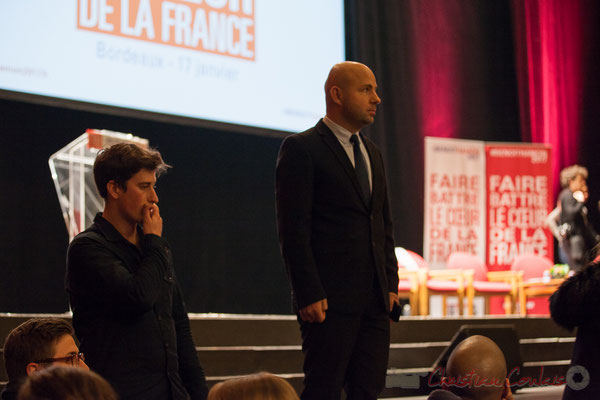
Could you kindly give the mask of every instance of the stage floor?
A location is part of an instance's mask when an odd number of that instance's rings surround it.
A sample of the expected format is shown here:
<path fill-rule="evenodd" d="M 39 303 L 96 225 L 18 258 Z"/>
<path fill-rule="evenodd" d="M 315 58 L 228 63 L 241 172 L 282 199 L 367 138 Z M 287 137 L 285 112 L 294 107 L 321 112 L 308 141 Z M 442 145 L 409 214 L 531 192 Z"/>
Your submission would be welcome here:
<path fill-rule="evenodd" d="M 473 330 L 484 330 L 492 331 L 509 327 L 516 332 L 516 352 L 520 357 L 522 368 L 513 378 L 532 378 L 529 384 L 515 395 L 515 399 L 561 399 L 562 387 L 536 387 L 540 379 L 564 377 L 569 366 L 575 335 L 559 327 L 547 316 L 529 316 L 503 315 L 478 317 L 402 317 L 400 323 L 392 323 L 390 353 L 386 388 L 380 398 L 397 399 L 427 399 L 426 394 L 439 386 L 428 377 L 437 376 L 433 367 L 465 324 Z M 295 315 L 241 315 L 210 313 L 189 313 L 192 335 L 197 348 L 198 357 L 205 370 L 209 385 L 233 377 L 264 371 L 269 371 L 285 378 L 300 392 L 302 388 L 302 368 L 303 358 L 299 328 Z M 25 320 L 38 315 L 0 313 L 0 337 L 5 337 L 10 330 Z M 5 369 L 0 364 L 0 384 L 6 381 Z M 70 320 L 71 314 L 65 313 L 52 315 Z"/>

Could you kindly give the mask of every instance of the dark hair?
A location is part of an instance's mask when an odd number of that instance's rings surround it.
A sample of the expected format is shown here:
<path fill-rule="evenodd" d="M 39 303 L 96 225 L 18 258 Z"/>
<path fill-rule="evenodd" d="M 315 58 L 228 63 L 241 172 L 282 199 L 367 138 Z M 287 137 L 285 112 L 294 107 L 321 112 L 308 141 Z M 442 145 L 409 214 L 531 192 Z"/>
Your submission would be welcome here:
<path fill-rule="evenodd" d="M 231 379 L 218 383 L 211 388 L 208 396 L 208 400 L 299 400 L 298 395 L 290 384 L 284 379 L 275 375 L 264 372 L 249 375 Z"/>
<path fill-rule="evenodd" d="M 66 335 L 73 336 L 73 328 L 64 320 L 57 318 L 32 318 L 13 329 L 8 335 L 4 344 L 4 357 L 6 372 L 10 382 L 15 382 L 27 376 L 26 368 L 29 363 L 53 357 L 56 343 L 61 338 Z"/>
<path fill-rule="evenodd" d="M 96 373 L 79 368 L 73 368 L 62 366 L 53 366 L 37 372 L 29 376 L 20 389 L 18 396 L 18 400 L 117 400 L 118 398 L 114 390 L 106 380 Z"/>
<path fill-rule="evenodd" d="M 123 142 L 115 144 L 99 152 L 94 163 L 93 170 L 96 186 L 100 195 L 105 199 L 107 198 L 107 185 L 109 181 L 113 180 L 126 191 L 126 183 L 131 177 L 142 169 L 146 169 L 152 171 L 156 171 L 157 177 L 167 170 L 170 166 L 164 162 L 159 152 L 153 149 L 146 149 L 132 143 Z"/>

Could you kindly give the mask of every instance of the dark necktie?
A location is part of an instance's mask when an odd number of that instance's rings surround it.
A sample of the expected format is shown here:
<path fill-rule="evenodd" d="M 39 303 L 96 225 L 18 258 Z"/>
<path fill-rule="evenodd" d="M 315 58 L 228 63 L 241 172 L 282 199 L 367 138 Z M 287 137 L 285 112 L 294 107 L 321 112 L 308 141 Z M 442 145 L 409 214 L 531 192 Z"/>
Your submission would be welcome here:
<path fill-rule="evenodd" d="M 365 199 L 368 203 L 371 194 L 367 169 L 365 160 L 360 149 L 360 142 L 357 134 L 353 134 L 350 139 L 353 145 L 353 149 L 355 165 L 355 170 L 359 184 L 362 190 Z"/>

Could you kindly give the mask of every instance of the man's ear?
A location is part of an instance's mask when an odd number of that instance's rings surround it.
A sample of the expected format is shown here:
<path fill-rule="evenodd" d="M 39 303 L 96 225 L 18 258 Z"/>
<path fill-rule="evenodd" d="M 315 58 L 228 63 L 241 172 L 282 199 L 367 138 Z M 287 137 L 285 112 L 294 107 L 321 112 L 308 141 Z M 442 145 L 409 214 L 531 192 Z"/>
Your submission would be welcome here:
<path fill-rule="evenodd" d="M 122 193 L 122 189 L 120 185 L 115 181 L 114 180 L 110 180 L 107 184 L 107 193 L 109 197 L 115 199 L 119 198 L 120 194 Z"/>
<path fill-rule="evenodd" d="M 42 364 L 35 363 L 31 362 L 33 363 L 29 363 L 26 367 L 26 372 L 28 376 L 43 369 L 41 365 Z"/>
<path fill-rule="evenodd" d="M 342 104 L 343 93 L 341 88 L 337 86 L 332 86 L 330 90 L 330 94 L 331 98 L 335 104 L 340 105 Z"/>

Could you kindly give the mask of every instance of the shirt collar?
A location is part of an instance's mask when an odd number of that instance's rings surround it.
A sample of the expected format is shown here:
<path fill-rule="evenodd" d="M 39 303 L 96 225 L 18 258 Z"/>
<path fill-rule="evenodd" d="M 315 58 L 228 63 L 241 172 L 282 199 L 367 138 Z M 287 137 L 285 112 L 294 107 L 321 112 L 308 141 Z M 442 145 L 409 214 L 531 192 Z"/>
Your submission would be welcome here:
<path fill-rule="evenodd" d="M 336 123 L 326 116 L 323 119 L 323 121 L 331 130 L 334 134 L 342 143 L 346 144 L 350 144 L 350 139 L 353 133 L 348 130 L 340 125 Z M 358 132 L 355 133 L 358 134 Z"/>
<path fill-rule="evenodd" d="M 95 217 L 94 222 L 103 235 L 110 241 L 115 242 L 124 240 L 128 242 L 114 226 L 107 220 L 103 217 L 101 212 L 98 212 Z M 140 239 L 144 236 L 143 231 L 138 224 L 137 228 Z"/>

